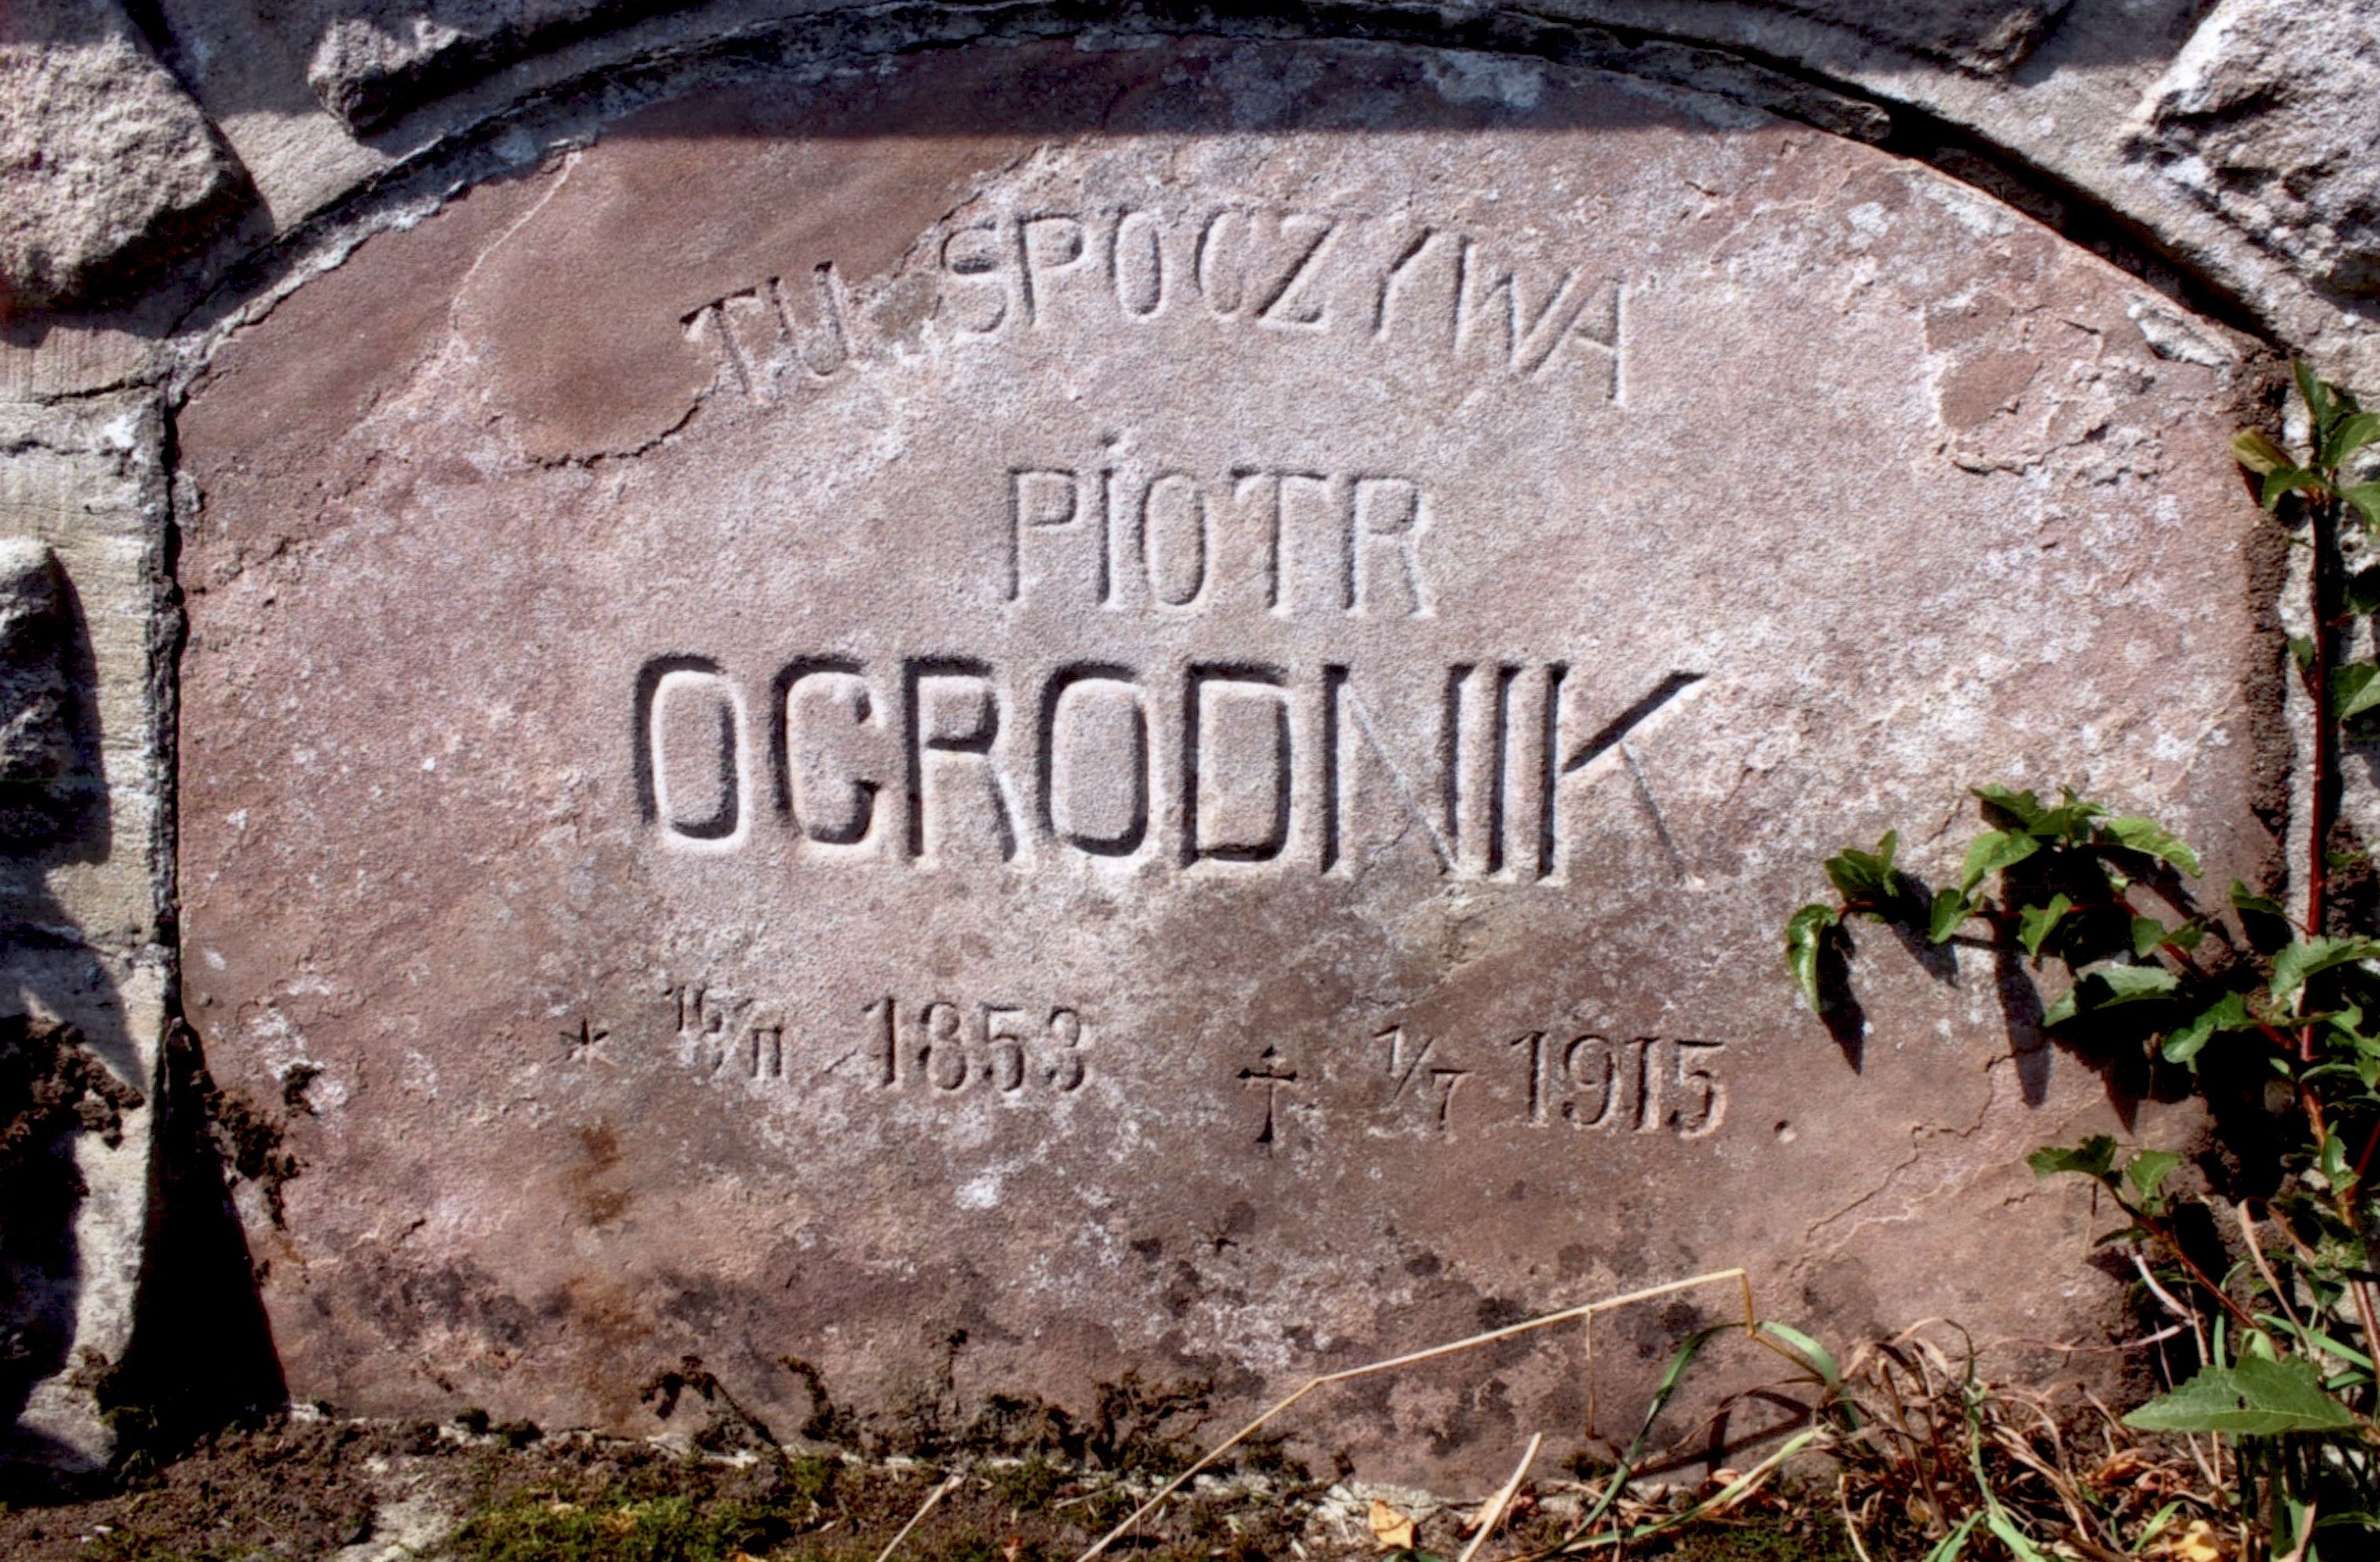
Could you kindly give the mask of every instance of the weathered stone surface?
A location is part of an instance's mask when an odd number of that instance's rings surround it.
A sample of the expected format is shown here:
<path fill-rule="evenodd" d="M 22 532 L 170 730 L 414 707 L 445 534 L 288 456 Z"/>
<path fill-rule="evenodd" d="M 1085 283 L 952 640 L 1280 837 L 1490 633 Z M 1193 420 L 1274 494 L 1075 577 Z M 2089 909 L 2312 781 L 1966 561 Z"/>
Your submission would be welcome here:
<path fill-rule="evenodd" d="M 682 102 L 363 248 L 227 343 L 181 416 L 190 518 L 180 791 L 185 992 L 218 1074 L 255 1101 L 283 1100 L 298 1173 L 247 1209 L 292 1391 L 364 1411 L 452 1410 L 638 1425 L 645 1377 L 690 1350 L 789 1427 L 806 1402 L 788 1353 L 868 1416 L 961 1424 L 996 1392 L 1074 1401 L 1128 1369 L 1257 1388 L 1644 1282 L 1742 1262 L 1778 1307 L 1846 1331 L 1948 1312 L 1997 1339 L 2087 1332 L 2117 1292 L 2085 1267 L 2089 1211 L 2023 1172 L 2022 1151 L 2142 1108 L 2122 1069 L 2046 1046 L 2023 975 L 1868 940 L 1866 1031 L 1835 1039 L 1797 1008 L 1774 943 L 1825 852 L 1899 824 L 1916 869 L 1945 873 L 1970 781 L 2070 782 L 2169 819 L 2207 847 L 2216 881 L 2263 860 L 2254 525 L 2225 455 L 2234 347 L 2226 334 L 1966 188 L 1864 147 L 1603 75 L 1350 44 L 987 49 Z M 1333 1430 L 1436 1467 L 1503 1465 L 1512 1434 L 1579 1423 L 1575 1343 L 1390 1385 Z M 1597 1358 L 1622 1379 L 1702 1312 L 1683 1308 Z"/>
<path fill-rule="evenodd" d="M 370 129 L 438 91 L 475 79 L 495 67 L 571 35 L 669 7 L 671 0 L 435 0 L 429 4 L 332 4 L 319 7 L 320 31 L 307 67 L 307 80 L 325 106 L 358 129 Z"/>
<path fill-rule="evenodd" d="M 2331 294 L 2357 299 L 2380 296 L 2380 6 L 2320 4 L 2313 0 L 2226 0 L 2204 24 L 2143 104 L 2143 126 L 2136 143 L 2170 179 Z"/>
<path fill-rule="evenodd" d="M 1931 0 L 1925 4 L 1876 6 L 1852 0 L 1785 0 L 1778 8 L 1846 27 L 1864 36 L 1979 72 L 2001 72 L 2019 65 L 2067 13 L 2071 0 Z"/>
<path fill-rule="evenodd" d="M 9 1341 L 0 1392 L 12 1428 L 0 1437 L 0 1458 L 89 1470 L 106 1462 L 115 1444 L 96 1391 L 128 1353 L 146 1247 L 159 1048 L 165 1019 L 168 960 L 156 942 L 162 867 L 155 648 L 164 529 L 164 421 L 152 396 L 91 396 L 54 408 L 0 406 L 0 781 L 5 779 L 6 840 L 0 851 L 0 1133 L 17 1160 L 0 1245 L 0 1329 Z"/>
<path fill-rule="evenodd" d="M 139 285 L 148 269 L 194 240 L 239 192 L 238 176 L 198 107 L 150 53 L 115 0 L 12 0 L 0 19 L 0 319 L 29 309 L 77 302 Z"/>
<path fill-rule="evenodd" d="M 323 105 L 358 130 L 371 130 L 435 96 L 568 39 L 688 6 L 683 0 L 320 0 L 310 9 L 296 13 L 312 37 L 306 78 Z M 1857 37 L 1974 72 L 1996 73 L 2014 67 L 2058 23 L 2070 0 L 1940 0 L 1880 8 L 1849 0 L 1781 0 L 1775 9 L 1845 30 Z M 819 27 L 835 27 L 880 8 L 830 1 L 824 4 L 787 4 L 781 11 L 817 13 Z M 1679 30 L 1691 36 L 1698 19 L 1689 14 Z M 1346 8 L 1360 22 L 1366 7 Z M 1294 17 L 1295 7 L 1276 7 L 1280 15 Z M 1128 23 L 1136 19 L 1128 11 L 1114 18 Z"/>

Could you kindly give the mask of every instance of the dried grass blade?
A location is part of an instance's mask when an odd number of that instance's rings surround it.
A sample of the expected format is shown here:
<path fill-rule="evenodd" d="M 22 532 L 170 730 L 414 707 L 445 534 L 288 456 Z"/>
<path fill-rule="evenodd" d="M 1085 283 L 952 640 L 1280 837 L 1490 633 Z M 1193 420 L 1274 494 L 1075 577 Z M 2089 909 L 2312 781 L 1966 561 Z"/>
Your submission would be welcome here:
<path fill-rule="evenodd" d="M 1550 1314 L 1441 1345 L 1317 1376 L 1265 1411 L 1160 1488 L 1158 1492 L 1082 1554 L 1075 1562 L 1094 1562 L 1107 1548 L 1219 1459 L 1317 1388 L 1441 1358 L 1558 1325 L 1591 1318 L 1597 1314 L 1725 1281 L 1734 1281 L 1741 1292 L 1744 1313 L 1742 1327 L 1755 1339 L 1757 1320 L 1747 1270 L 1735 1267 L 1648 1288 Z"/>
<path fill-rule="evenodd" d="M 1533 1435 L 1521 1459 L 1509 1479 L 1480 1514 L 1475 1533 L 1461 1554 L 1458 1562 L 1470 1562 L 1500 1522 L 1518 1493 L 1541 1447 L 1544 1434 Z"/>
<path fill-rule="evenodd" d="M 940 1501 L 963 1481 L 962 1473 L 953 1473 L 938 1485 L 877 1556 L 876 1562 L 887 1562 L 916 1528 Z"/>

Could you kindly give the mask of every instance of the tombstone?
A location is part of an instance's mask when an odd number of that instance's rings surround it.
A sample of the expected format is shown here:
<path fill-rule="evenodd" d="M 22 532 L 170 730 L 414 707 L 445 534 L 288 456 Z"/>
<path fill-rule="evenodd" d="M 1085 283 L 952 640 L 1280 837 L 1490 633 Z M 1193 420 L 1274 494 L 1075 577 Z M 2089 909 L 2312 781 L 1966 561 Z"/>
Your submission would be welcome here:
<path fill-rule="evenodd" d="M 369 1414 L 452 1412 L 649 1429 L 645 1379 L 692 1352 L 784 1431 L 818 1387 L 885 1435 L 953 1435 L 1002 1395 L 1084 1408 L 1100 1384 L 1208 1381 L 1224 1402 L 1623 1290 L 1742 1265 L 1766 1311 L 1843 1338 L 1947 1314 L 1995 1343 L 2103 1340 L 2121 1287 L 2084 1265 L 2101 1220 L 2021 1156 L 2097 1128 L 2182 1132 L 2127 1070 L 2046 1043 L 2023 972 L 1863 933 L 1863 1023 L 1806 1013 L 1779 958 L 1779 928 L 1832 851 L 1898 827 L 1912 868 L 1950 872 L 1981 783 L 2075 784 L 2190 835 L 2217 883 L 2264 864 L 2274 676 L 2256 637 L 2270 568 L 2224 449 L 2245 373 L 2236 338 L 1997 200 L 1921 163 L 1673 82 L 1417 48 L 1189 39 L 953 49 L 661 91 L 373 238 L 227 337 L 182 409 L 181 932 L 187 1011 L 228 1087 L 274 1104 L 296 1173 L 249 1197 L 249 1235 L 292 1394 Z M 1590 1368 L 1577 1336 L 1445 1364 L 1341 1399 L 1325 1434 L 1374 1474 L 1502 1470 L 1529 1432 L 1576 1435 L 1597 1372 L 1639 1383 L 1682 1329 L 1730 1315 L 1724 1290 L 1616 1326 Z"/>

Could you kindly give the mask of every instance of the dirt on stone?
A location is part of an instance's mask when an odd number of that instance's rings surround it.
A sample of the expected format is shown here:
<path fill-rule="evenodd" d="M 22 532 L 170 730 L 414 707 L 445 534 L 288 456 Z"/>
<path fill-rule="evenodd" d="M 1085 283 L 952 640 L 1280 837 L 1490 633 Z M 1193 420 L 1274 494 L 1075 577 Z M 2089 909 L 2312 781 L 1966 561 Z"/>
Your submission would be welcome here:
<path fill-rule="evenodd" d="M 1141 1502 L 1154 1478 L 1037 1455 L 890 1459 L 777 1447 L 729 1414 L 680 1439 L 644 1442 L 493 1424 L 477 1416 L 444 1424 L 348 1422 L 304 1414 L 217 1435 L 166 1464 L 135 1468 L 114 1490 L 80 1495 L 22 1493 L 0 1510 L 0 1555 L 15 1562 L 872 1562 L 900 1535 L 900 1562 L 1071 1562 Z M 1201 1483 L 1110 1554 L 1141 1562 L 1352 1562 L 1386 1554 L 1366 1517 L 1372 1493 L 1278 1467 Z M 1642 1553 L 1694 1562 L 1850 1562 L 1852 1554 L 1829 1520 L 1781 1515 L 1692 1532 Z M 1461 1508 L 1416 1506 L 1415 1552 L 1452 1556 L 1463 1547 Z M 1548 1514 L 1512 1525 L 1488 1555 L 1521 1556 L 1558 1538 L 1563 1526 Z"/>

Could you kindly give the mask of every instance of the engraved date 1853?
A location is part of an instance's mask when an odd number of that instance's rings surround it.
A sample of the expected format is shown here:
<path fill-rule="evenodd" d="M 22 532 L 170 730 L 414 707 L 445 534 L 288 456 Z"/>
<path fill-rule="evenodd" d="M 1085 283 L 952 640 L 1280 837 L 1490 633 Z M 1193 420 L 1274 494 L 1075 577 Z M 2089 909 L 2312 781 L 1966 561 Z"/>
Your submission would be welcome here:
<path fill-rule="evenodd" d="M 982 1001 L 963 1004 L 944 998 L 912 1003 L 888 994 L 868 1003 L 862 1011 L 873 1026 L 874 1082 L 883 1089 L 923 1088 L 948 1094 L 978 1088 L 1013 1096 L 1031 1089 L 1070 1094 L 1085 1084 L 1087 1030 L 1080 1011 L 1063 1005 L 1030 1006 Z"/>

